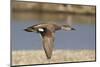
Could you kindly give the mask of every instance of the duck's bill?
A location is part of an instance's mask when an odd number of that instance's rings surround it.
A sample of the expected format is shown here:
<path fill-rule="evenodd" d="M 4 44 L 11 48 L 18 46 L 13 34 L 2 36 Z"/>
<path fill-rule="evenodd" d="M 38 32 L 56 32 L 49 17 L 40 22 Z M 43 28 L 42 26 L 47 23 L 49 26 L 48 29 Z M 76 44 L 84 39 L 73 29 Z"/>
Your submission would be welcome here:
<path fill-rule="evenodd" d="M 71 28 L 71 30 L 77 30 L 75 28 Z"/>

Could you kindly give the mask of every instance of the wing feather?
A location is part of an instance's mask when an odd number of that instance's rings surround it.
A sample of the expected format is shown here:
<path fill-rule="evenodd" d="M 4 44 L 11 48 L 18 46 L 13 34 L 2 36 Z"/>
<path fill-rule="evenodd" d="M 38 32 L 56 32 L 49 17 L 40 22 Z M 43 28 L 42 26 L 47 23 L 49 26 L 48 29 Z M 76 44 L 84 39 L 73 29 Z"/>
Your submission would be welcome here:
<path fill-rule="evenodd" d="M 47 36 L 48 35 L 44 35 L 43 40 L 43 46 L 45 53 L 47 57 L 47 59 L 50 59 L 52 55 L 53 48 L 54 44 L 54 36 L 53 35 L 55 34 L 51 33 L 51 35 Z"/>

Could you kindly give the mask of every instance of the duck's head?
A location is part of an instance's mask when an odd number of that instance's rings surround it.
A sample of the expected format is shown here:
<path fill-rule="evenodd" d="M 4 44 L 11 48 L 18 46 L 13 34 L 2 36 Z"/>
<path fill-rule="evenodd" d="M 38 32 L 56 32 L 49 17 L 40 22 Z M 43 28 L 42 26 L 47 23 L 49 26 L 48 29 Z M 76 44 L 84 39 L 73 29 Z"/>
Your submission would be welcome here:
<path fill-rule="evenodd" d="M 61 29 L 66 31 L 75 30 L 75 28 L 70 27 L 72 26 L 66 25 L 62 25 Z"/>

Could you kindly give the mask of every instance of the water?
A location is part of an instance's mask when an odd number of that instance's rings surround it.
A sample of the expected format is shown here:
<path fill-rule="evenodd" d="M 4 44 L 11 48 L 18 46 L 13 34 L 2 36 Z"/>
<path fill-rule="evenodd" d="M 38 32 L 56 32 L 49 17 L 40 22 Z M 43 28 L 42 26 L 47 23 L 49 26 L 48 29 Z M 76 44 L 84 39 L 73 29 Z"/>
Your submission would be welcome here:
<path fill-rule="evenodd" d="M 54 49 L 74 49 L 72 50 L 81 49 L 95 49 L 95 20 L 94 22 L 92 18 L 94 17 L 89 16 L 91 17 L 85 16 L 86 17 L 82 16 L 72 16 L 72 20 L 70 17 L 68 21 L 68 22 L 72 22 L 73 23 L 68 23 L 77 30 L 73 31 L 65 31 L 61 30 L 56 32 L 55 35 Z M 66 18 L 64 18 L 62 17 L 64 16 L 60 16 L 60 19 L 61 17 L 63 18 L 61 19 L 57 20 L 58 16 L 56 17 L 57 16 L 52 16 L 56 18 L 54 20 L 54 18 L 52 19 L 52 17 L 48 17 L 48 19 L 48 20 L 47 19 L 47 18 L 45 19 L 44 20 L 45 16 L 39 19 L 36 19 L 40 17 L 31 18 L 33 19 L 28 19 L 28 20 L 24 18 L 19 18 L 19 20 L 17 15 L 17 19 L 14 15 L 11 22 L 11 39 L 12 49 L 15 50 L 29 50 L 42 49 L 42 41 L 40 35 L 36 33 L 32 32 L 30 33 L 23 30 L 26 28 L 34 24 L 40 23 L 42 21 L 46 21 L 51 20 L 55 21 L 56 22 L 60 24 L 66 24 Z M 27 16 L 28 15 L 24 14 L 25 15 Z M 63 15 L 65 16 L 66 15 L 62 14 Z M 84 19 L 85 18 L 87 19 Z"/>

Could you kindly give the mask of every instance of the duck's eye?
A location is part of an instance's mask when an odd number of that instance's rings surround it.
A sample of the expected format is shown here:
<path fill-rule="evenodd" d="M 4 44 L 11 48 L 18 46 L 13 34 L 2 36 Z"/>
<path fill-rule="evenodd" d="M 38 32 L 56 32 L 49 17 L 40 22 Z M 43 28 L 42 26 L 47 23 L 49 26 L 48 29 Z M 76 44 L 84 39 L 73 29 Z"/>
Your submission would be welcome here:
<path fill-rule="evenodd" d="M 43 28 L 39 28 L 38 31 L 43 32 L 44 32 L 44 29 Z"/>

